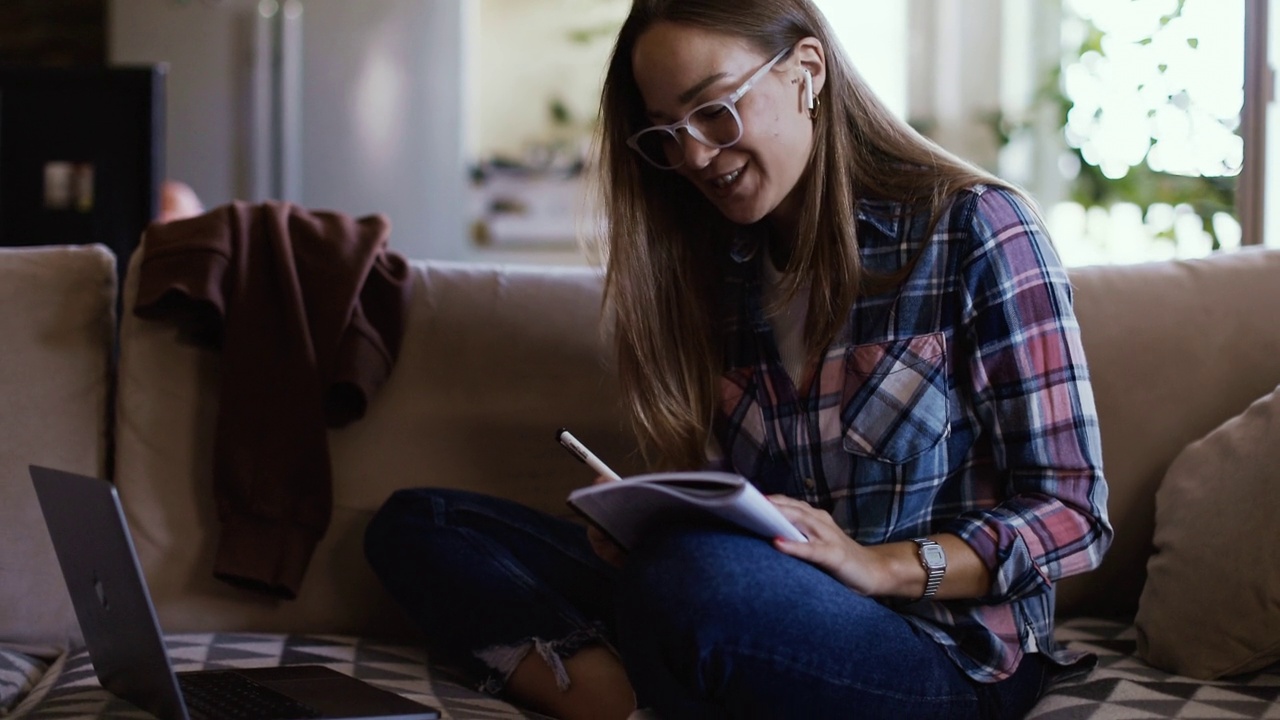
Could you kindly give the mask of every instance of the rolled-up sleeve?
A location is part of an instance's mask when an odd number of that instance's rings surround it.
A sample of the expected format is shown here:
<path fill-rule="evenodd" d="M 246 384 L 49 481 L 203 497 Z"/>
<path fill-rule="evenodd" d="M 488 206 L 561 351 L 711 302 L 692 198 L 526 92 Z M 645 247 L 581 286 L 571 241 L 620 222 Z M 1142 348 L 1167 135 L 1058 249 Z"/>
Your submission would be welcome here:
<path fill-rule="evenodd" d="M 973 198 L 969 228 L 973 249 L 961 266 L 965 298 L 960 340 L 970 345 L 965 376 L 972 386 L 957 389 L 971 396 L 974 411 L 991 444 L 992 456 L 1005 484 L 1004 500 L 993 507 L 967 512 L 945 523 L 939 530 L 956 534 L 972 546 L 991 571 L 992 583 L 986 602 L 1004 602 L 1044 592 L 1058 579 L 1096 568 L 1110 544 L 1113 532 L 1107 516 L 1107 486 L 1103 475 L 1098 420 L 1067 276 L 1036 214 L 1014 193 L 989 189 Z"/>

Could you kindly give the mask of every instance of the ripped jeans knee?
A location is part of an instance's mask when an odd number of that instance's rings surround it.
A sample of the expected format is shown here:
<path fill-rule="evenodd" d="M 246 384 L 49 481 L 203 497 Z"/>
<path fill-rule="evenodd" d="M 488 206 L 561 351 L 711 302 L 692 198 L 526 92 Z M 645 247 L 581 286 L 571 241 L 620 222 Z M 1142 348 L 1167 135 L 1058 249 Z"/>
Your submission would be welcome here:
<path fill-rule="evenodd" d="M 535 637 L 510 645 L 495 645 L 476 651 L 473 656 L 492 671 L 480 686 L 480 691 L 496 697 L 502 693 L 510 677 L 531 651 L 537 653 L 552 671 L 558 688 L 563 692 L 570 688 L 570 679 L 563 662 L 586 646 L 599 645 L 616 652 L 597 626 L 580 630 L 562 639 L 550 640 Z"/>

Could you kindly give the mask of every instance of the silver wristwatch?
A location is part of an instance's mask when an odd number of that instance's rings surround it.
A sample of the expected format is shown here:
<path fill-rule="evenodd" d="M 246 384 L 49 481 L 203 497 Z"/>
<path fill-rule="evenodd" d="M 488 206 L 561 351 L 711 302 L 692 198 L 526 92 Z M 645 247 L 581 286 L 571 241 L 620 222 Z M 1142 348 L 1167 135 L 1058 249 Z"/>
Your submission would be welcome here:
<path fill-rule="evenodd" d="M 916 538 L 912 540 L 917 544 L 920 561 L 927 573 L 927 578 L 924 593 L 919 599 L 926 600 L 934 596 L 945 574 L 947 566 L 946 555 L 941 545 L 929 538 Z"/>

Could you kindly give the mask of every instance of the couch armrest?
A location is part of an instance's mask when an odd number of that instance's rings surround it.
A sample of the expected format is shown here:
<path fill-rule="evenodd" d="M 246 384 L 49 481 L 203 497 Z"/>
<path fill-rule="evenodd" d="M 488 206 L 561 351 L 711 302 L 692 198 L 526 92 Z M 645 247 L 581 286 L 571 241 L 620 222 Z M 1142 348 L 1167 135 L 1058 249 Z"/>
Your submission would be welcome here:
<path fill-rule="evenodd" d="M 48 657 L 79 641 L 79 629 L 32 487 L 27 465 L 38 464 L 105 478 L 106 472 L 111 363 L 115 333 L 115 257 L 103 246 L 48 246 L 0 249 L 0 396 L 4 400 L 0 413 L 0 645 Z"/>

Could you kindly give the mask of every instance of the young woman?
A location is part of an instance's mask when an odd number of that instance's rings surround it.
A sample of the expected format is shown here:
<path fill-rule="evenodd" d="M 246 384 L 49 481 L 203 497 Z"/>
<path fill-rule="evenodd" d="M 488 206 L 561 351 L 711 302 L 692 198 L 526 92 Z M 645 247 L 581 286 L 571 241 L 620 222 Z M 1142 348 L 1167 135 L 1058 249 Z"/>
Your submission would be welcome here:
<path fill-rule="evenodd" d="M 440 490 L 404 491 L 390 499 L 368 530 L 368 556 L 386 584 L 445 652 L 509 697 L 562 717 L 622 717 L 637 701 L 663 717 L 1019 717 L 1034 704 L 1053 672 L 1089 662 L 1060 648 L 1052 638 L 1055 581 L 1095 567 L 1111 540 L 1096 418 L 1067 279 L 1030 202 L 1015 189 L 938 148 L 890 114 L 856 74 L 809 0 L 635 0 L 608 67 L 602 104 L 602 185 L 608 220 L 606 308 L 612 315 L 622 391 L 641 445 L 661 468 L 718 467 L 748 476 L 811 541 L 763 540 L 720 530 L 672 529 L 623 556 L 599 535 L 497 499 Z M 418 578 L 455 577 L 446 589 Z"/>

